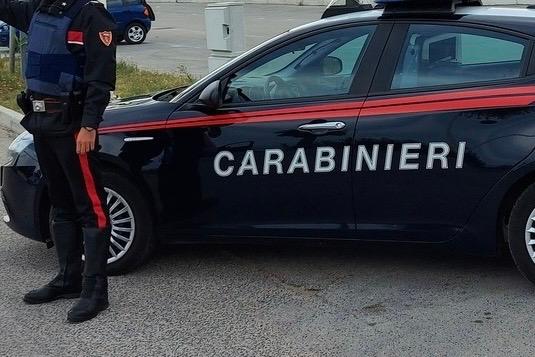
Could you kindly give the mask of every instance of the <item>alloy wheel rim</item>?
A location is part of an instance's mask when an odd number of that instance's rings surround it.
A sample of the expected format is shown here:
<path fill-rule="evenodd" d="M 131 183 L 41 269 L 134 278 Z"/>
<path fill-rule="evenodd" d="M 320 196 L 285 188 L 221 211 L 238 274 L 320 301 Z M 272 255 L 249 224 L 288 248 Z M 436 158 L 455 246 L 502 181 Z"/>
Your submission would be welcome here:
<path fill-rule="evenodd" d="M 533 262 L 535 263 L 535 209 L 534 209 L 528 218 L 526 225 L 525 236 L 525 240 L 528 253 Z"/>
<path fill-rule="evenodd" d="M 128 38 L 134 42 L 140 42 L 143 37 L 144 33 L 143 29 L 139 26 L 132 26 L 128 31 Z"/>
<path fill-rule="evenodd" d="M 108 254 L 108 264 L 115 262 L 122 258 L 129 250 L 133 242 L 135 234 L 135 221 L 132 209 L 126 200 L 122 196 L 112 189 L 105 188 L 106 194 L 106 200 L 109 212 L 111 227 L 110 244 Z"/>

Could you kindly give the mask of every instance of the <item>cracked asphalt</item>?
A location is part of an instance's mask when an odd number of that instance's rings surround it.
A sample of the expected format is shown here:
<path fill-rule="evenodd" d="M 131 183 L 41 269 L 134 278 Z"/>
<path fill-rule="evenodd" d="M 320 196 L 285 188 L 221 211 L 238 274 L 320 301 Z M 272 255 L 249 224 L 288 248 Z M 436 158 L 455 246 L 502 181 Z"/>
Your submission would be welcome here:
<path fill-rule="evenodd" d="M 533 310 L 535 303 L 535 287 L 521 277 L 509 258 L 493 259 L 458 256 L 425 247 L 378 245 L 310 246 L 190 246 L 159 249 L 150 262 L 130 275 L 110 278 L 111 308 L 92 321 L 77 325 L 66 324 L 65 316 L 73 301 L 60 301 L 39 306 L 27 306 L 20 300 L 26 291 L 44 283 L 55 274 L 54 250 L 48 250 L 41 244 L 24 239 L 2 225 L 0 231 L 0 356 L 7 356 L 393 356 L 529 356 L 535 349 L 535 320 Z M 3 159 L 12 135 L 0 128 L 0 155 Z"/>

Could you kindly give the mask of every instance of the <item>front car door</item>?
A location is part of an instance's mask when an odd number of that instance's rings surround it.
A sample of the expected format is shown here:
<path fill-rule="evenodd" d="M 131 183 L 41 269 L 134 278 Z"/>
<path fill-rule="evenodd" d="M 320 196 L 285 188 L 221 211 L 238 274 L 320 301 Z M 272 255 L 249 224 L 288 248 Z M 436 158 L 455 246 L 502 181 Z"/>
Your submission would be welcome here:
<path fill-rule="evenodd" d="M 225 94 L 224 103 L 216 112 L 207 113 L 195 107 L 196 98 L 172 115 L 167 124 L 173 142 L 165 154 L 159 182 L 167 226 L 174 231 L 202 230 L 208 235 L 303 237 L 327 237 L 353 235 L 355 227 L 352 196 L 352 178 L 348 170 L 351 144 L 358 115 L 371 81 L 369 65 L 375 66 L 391 27 L 369 24 L 360 26 L 347 26 L 306 34 L 278 45 L 248 60 L 220 78 Z"/>
<path fill-rule="evenodd" d="M 530 105 L 535 100 L 533 78 L 526 76 L 531 45 L 530 39 L 522 35 L 485 27 L 462 25 L 458 23 L 407 23 L 397 24 L 386 50 L 369 97 L 362 110 L 357 129 L 357 169 L 355 174 L 357 230 L 362 239 L 436 242 L 447 241 L 462 229 L 479 203 L 492 186 L 533 149 L 533 133 L 522 132 L 522 123 L 533 109 Z"/>

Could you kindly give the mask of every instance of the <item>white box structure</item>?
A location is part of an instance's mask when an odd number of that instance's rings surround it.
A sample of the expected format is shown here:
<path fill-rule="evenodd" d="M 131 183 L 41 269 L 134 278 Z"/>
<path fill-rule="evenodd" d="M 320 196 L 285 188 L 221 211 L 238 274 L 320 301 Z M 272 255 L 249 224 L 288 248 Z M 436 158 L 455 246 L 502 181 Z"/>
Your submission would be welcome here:
<path fill-rule="evenodd" d="M 244 10 L 243 3 L 235 2 L 228 2 L 224 3 L 219 3 L 209 4 L 205 11 L 205 20 L 207 39 L 207 46 L 211 53 L 208 60 L 209 72 L 213 71 L 245 51 L 246 47 L 245 38 L 245 33 Z"/>

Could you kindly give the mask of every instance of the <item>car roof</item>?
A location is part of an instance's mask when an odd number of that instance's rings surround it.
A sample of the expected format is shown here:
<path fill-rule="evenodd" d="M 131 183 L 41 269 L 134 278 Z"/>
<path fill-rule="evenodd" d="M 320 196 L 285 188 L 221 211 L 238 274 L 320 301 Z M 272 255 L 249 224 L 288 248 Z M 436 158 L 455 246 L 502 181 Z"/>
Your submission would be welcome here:
<path fill-rule="evenodd" d="M 530 35 L 535 36 L 535 9 L 523 7 L 472 6 L 465 6 L 457 8 L 453 14 L 445 15 L 424 15 L 416 17 L 414 16 L 400 16 L 390 15 L 383 17 L 383 9 L 377 9 L 361 11 L 330 17 L 305 25 L 299 27 L 293 30 L 298 30 L 309 31 L 321 27 L 345 23 L 354 23 L 370 21 L 388 21 L 404 19 L 421 20 L 449 20 L 461 23 L 471 23 L 494 26 L 519 32 Z"/>

